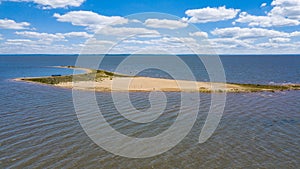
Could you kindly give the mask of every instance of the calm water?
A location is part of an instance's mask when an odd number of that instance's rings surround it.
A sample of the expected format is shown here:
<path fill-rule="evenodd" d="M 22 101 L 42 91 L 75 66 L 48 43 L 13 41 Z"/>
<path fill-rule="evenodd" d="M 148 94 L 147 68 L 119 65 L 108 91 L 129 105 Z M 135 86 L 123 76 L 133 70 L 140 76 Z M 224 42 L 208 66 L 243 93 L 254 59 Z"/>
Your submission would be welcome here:
<path fill-rule="evenodd" d="M 46 76 L 53 74 L 71 74 L 73 70 L 54 68 L 50 66 L 65 65 L 75 65 L 76 56 L 0 56 L 0 168 L 136 168 L 298 168 L 300 164 L 300 91 L 291 91 L 268 93 L 228 94 L 225 110 L 221 122 L 212 137 L 206 142 L 198 145 L 198 137 L 205 120 L 210 104 L 210 94 L 201 94 L 201 104 L 196 123 L 187 137 L 174 148 L 169 151 L 158 156 L 144 159 L 130 159 L 114 155 L 105 151 L 90 140 L 81 127 L 77 119 L 72 100 L 72 92 L 67 89 L 62 89 L 49 86 L 17 82 L 10 80 L 17 77 Z M 300 83 L 300 56 L 222 56 L 221 59 L 224 65 L 227 77 L 227 81 L 245 83 Z M 116 129 L 125 134 L 138 137 L 148 137 L 153 136 L 167 129 L 175 120 L 179 107 L 180 99 L 178 93 L 167 93 L 168 105 L 164 114 L 152 124 L 142 126 L 129 123 L 118 116 L 114 107 L 109 93 L 96 93 L 100 108 L 106 111 L 106 117 L 113 122 Z M 196 58 L 184 56 L 183 60 L 191 67 L 198 80 L 208 80 L 205 70 Z M 131 93 L 132 104 L 139 109 L 149 108 L 148 93 Z M 116 56 L 105 59 L 100 68 L 108 70 L 114 70 L 118 64 L 125 57 Z M 158 77 L 168 77 L 168 74 L 155 70 L 148 70 L 141 73 L 142 75 Z M 132 65 L 131 69 L 135 69 L 137 65 Z M 128 108 L 124 104 L 124 109 Z"/>

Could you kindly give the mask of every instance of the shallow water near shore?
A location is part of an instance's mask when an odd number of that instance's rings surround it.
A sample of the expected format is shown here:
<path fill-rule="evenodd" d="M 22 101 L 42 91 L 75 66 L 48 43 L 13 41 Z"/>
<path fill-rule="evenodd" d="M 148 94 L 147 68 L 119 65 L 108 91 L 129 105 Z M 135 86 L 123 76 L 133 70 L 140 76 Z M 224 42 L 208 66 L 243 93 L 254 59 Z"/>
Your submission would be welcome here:
<path fill-rule="evenodd" d="M 154 157 L 143 159 L 132 159 L 116 156 L 104 150 L 91 141 L 79 124 L 73 105 L 71 90 L 23 82 L 16 82 L 9 79 L 20 77 L 47 76 L 54 74 L 72 74 L 74 70 L 55 68 L 49 66 L 74 65 L 76 60 L 76 56 L 0 56 L 0 108 L 0 168 L 85 168 L 221 168 L 297 168 L 300 164 L 300 103 L 300 91 L 245 93 L 228 94 L 225 110 L 220 124 L 215 132 L 209 140 L 202 144 L 198 144 L 198 137 L 205 120 L 210 104 L 210 94 L 201 94 L 201 102 L 197 120 L 192 130 L 185 139 L 170 151 Z M 277 83 L 300 83 L 300 56 L 221 56 L 227 77 L 227 81 L 238 83 L 258 83 L 262 84 Z M 166 93 L 169 99 L 165 114 L 152 124 L 141 126 L 122 120 L 115 110 L 109 93 L 96 93 L 97 100 L 100 108 L 106 111 L 106 117 L 114 124 L 114 128 L 127 135 L 138 137 L 149 137 L 157 134 L 168 128 L 175 121 L 180 105 L 179 93 Z M 147 93 L 133 93 L 129 95 L 132 103 L 137 109 L 147 109 L 149 105 Z M 197 66 L 199 62 L 192 57 L 182 56 L 194 71 L 199 80 L 209 81 L 203 67 Z M 114 56 L 106 59 L 100 67 L 111 72 L 125 56 Z M 149 70 L 140 74 L 155 77 L 169 77 L 164 72 Z M 127 105 L 123 105 L 124 110 L 128 109 Z"/>

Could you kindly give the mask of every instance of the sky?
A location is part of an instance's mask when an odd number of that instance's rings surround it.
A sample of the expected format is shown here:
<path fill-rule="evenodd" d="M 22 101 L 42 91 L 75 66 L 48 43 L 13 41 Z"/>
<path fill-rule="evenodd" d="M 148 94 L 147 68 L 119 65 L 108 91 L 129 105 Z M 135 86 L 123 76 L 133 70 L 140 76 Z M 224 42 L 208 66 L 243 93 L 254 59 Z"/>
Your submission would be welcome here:
<path fill-rule="evenodd" d="M 240 0 L 161 0 L 112 0 L 108 1 L 98 0 L 0 0 L 0 54 L 67 54 L 94 53 L 151 53 L 163 50 L 173 53 L 209 53 L 214 52 L 218 54 L 300 54 L 300 0 L 250 0 L 246 1 Z"/>

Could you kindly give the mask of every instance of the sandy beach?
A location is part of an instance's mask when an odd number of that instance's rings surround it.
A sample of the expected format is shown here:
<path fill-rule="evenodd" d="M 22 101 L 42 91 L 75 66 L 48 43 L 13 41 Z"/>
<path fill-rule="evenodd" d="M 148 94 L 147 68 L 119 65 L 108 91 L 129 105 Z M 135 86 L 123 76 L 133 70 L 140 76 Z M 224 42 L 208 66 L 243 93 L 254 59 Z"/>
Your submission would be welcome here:
<path fill-rule="evenodd" d="M 190 92 L 203 91 L 201 92 L 210 91 L 233 91 L 236 89 L 241 88 L 237 85 L 220 83 L 198 82 L 180 80 L 164 79 L 159 78 L 139 77 L 115 77 L 111 79 L 110 78 L 106 78 L 100 81 L 83 81 L 67 82 L 56 84 L 54 85 L 58 87 L 69 88 L 86 90 L 105 91 L 119 91 L 142 92 L 155 91 L 176 92 L 183 91 Z"/>
<path fill-rule="evenodd" d="M 155 78 L 135 76 L 130 76 L 118 74 L 102 70 L 94 70 L 86 68 L 82 68 L 71 66 L 55 66 L 58 68 L 66 68 L 78 70 L 82 70 L 86 73 L 81 74 L 61 76 L 36 77 L 18 78 L 13 80 L 19 81 L 23 81 L 42 84 L 52 85 L 58 87 L 80 90 L 87 90 L 103 92 L 112 91 L 146 92 L 156 91 L 173 92 L 200 92 L 204 93 L 217 92 L 231 92 L 235 93 L 242 92 L 258 92 L 267 91 L 271 92 L 289 90 L 300 90 L 300 84 L 278 85 L 271 85 L 249 84 L 220 83 L 212 82 L 201 82 L 195 81 L 177 80 L 171 79 Z"/>

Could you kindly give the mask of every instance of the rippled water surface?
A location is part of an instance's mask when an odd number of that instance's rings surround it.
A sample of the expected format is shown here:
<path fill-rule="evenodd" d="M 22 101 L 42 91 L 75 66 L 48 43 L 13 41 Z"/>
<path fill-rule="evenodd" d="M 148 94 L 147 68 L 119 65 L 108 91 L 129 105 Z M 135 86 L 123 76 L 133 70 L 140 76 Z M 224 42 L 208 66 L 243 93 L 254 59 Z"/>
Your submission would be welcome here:
<path fill-rule="evenodd" d="M 160 155 L 144 159 L 130 159 L 114 155 L 97 146 L 85 133 L 79 123 L 74 108 L 71 90 L 21 82 L 17 82 L 10 80 L 17 77 L 48 76 L 54 74 L 71 74 L 72 70 L 50 67 L 60 65 L 75 65 L 76 56 L 0 56 L 0 168 L 298 168 L 300 164 L 300 91 L 290 91 L 271 93 L 266 92 L 258 93 L 246 93 L 228 94 L 224 113 L 218 128 L 209 140 L 202 144 L 198 144 L 198 137 L 207 115 L 211 99 L 210 94 L 200 94 L 201 100 L 197 120 L 190 133 L 174 148 Z M 300 56 L 222 56 L 221 59 L 225 69 L 228 81 L 246 83 L 300 83 Z M 96 93 L 99 108 L 105 112 L 105 116 L 115 129 L 124 134 L 134 137 L 149 137 L 159 134 L 173 124 L 176 119 L 180 106 L 180 94 L 171 92 L 166 94 L 168 101 L 164 114 L 151 124 L 137 125 L 126 120 L 117 113 L 109 93 Z M 150 93 L 133 93 L 129 95 L 133 106 L 139 110 L 147 110 L 150 106 L 148 98 Z M 199 80 L 208 80 L 204 70 L 195 58 L 185 56 L 184 60 L 193 70 Z M 124 57 L 115 56 L 109 58 L 105 58 L 104 62 L 100 67 L 107 70 L 113 70 Z M 165 73 L 153 70 L 148 70 L 140 74 L 158 77 L 168 77 Z M 128 105 L 124 104 L 122 110 L 129 110 Z M 184 110 L 190 111 L 189 107 Z M 132 65 L 133 70 L 136 65 Z"/>

